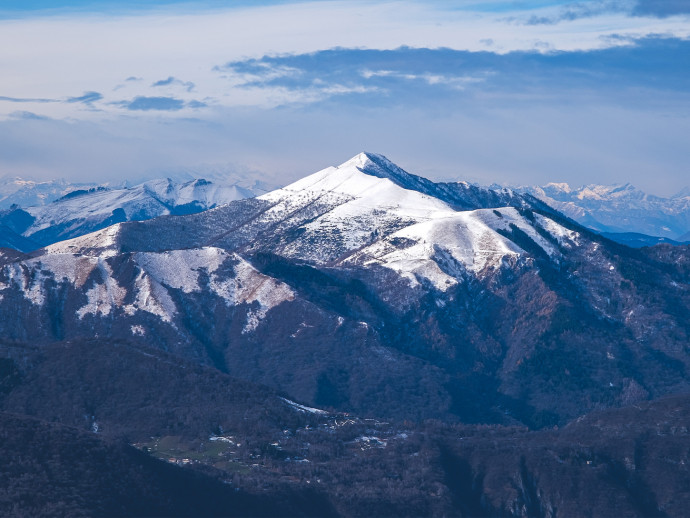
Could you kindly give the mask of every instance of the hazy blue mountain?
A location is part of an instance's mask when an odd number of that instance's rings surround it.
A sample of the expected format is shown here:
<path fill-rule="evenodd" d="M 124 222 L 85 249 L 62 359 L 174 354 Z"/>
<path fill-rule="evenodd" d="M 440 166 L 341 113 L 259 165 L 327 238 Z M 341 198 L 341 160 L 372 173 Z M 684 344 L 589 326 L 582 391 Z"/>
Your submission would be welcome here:
<path fill-rule="evenodd" d="M 187 214 L 201 211 L 236 200 L 255 196 L 255 192 L 231 182 L 213 182 L 202 179 L 195 179 L 179 182 L 169 179 L 152 180 L 132 187 L 112 188 L 105 186 L 82 188 L 60 184 L 66 193 L 58 199 L 44 204 L 13 206 L 0 212 L 0 223 L 6 228 L 0 228 L 0 244 L 24 251 L 30 251 L 66 239 L 77 237 L 123 221 L 144 220 L 171 214 Z M 32 198 L 25 198 L 28 203 Z M 14 201 L 20 201 L 14 196 Z"/>
<path fill-rule="evenodd" d="M 75 190 L 92 188 L 97 184 L 79 183 L 70 183 L 63 179 L 47 181 L 38 181 L 16 177 L 6 176 L 0 179 L 0 210 L 9 208 L 13 205 L 17 205 L 22 207 L 41 206 L 52 202 Z"/>
<path fill-rule="evenodd" d="M 632 233 L 643 234 L 647 236 L 666 238 L 680 242 L 687 241 L 690 230 L 690 190 L 686 189 L 669 198 L 665 198 L 646 194 L 630 184 L 614 185 L 589 185 L 575 188 L 565 183 L 550 183 L 540 187 L 521 187 L 516 189 L 521 192 L 528 192 L 578 222 L 597 231 L 611 234 Z M 621 235 L 622 242 L 628 239 Z"/>

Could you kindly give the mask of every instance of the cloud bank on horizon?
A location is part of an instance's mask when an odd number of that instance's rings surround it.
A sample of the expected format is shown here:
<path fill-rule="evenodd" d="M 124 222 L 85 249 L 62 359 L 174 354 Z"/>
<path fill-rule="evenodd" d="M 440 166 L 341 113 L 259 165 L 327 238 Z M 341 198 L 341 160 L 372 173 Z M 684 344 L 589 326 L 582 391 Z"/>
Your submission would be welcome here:
<path fill-rule="evenodd" d="M 651 192 L 668 195 L 686 185 L 690 120 L 690 2 L 679 0 L 641 0 L 488 2 L 352 1 L 152 1 L 145 4 L 105 0 L 5 1 L 0 9 L 0 62 L 5 73 L 0 81 L 0 175 L 114 180 L 159 175 L 170 169 L 216 163 L 254 171 L 275 183 L 285 183 L 363 150 L 382 152 L 409 170 L 435 178 L 518 184 L 566 181 L 572 184 L 631 182 Z"/>

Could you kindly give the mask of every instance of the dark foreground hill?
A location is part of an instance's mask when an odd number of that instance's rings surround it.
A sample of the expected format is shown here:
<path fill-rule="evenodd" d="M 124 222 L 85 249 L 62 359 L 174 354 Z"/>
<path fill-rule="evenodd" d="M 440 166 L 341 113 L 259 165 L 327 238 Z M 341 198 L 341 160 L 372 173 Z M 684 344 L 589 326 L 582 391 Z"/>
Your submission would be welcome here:
<path fill-rule="evenodd" d="M 284 514 L 298 516 L 326 516 L 332 513 L 326 504 L 314 495 L 305 495 L 300 499 L 296 493 L 284 499 L 277 495 L 252 496 L 210 477 L 157 460 L 119 440 L 87 433 L 68 427 L 12 414 L 0 413 L 0 514 L 5 517 L 88 517 L 157 516 L 166 517 L 219 516 L 261 516 L 270 517 Z"/>
<path fill-rule="evenodd" d="M 605 517 L 683 516 L 690 504 L 690 395 L 680 395 L 584 416 L 562 428 L 534 432 L 523 428 L 481 425 L 451 425 L 433 420 L 420 423 L 366 419 L 351 415 L 324 413 L 286 401 L 270 390 L 231 378 L 227 375 L 154 350 L 142 351 L 122 343 L 93 342 L 65 343 L 35 349 L 22 346 L 5 347 L 0 378 L 1 408 L 32 415 L 3 414 L 0 447 L 3 515 L 28 516 L 303 516 L 507 516 L 532 517 L 582 516 Z"/>

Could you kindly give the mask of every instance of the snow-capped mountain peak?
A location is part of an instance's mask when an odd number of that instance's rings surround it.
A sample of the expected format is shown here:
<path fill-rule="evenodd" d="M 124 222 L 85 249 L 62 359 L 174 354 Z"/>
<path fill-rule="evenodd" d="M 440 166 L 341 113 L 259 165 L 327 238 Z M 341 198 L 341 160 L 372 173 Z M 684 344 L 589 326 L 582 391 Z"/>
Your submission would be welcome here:
<path fill-rule="evenodd" d="M 690 185 L 689 187 L 685 187 L 672 196 L 671 199 L 685 199 L 690 198 Z"/>
<path fill-rule="evenodd" d="M 525 250 L 505 236 L 517 228 L 548 256 L 559 256 L 557 250 L 532 227 L 538 223 L 528 221 L 514 207 L 527 208 L 530 202 L 509 190 L 494 191 L 464 184 L 439 184 L 408 173 L 380 155 L 361 153 L 339 166 L 327 168 L 258 198 L 271 204 L 260 216 L 264 228 L 283 228 L 287 234 L 271 246 L 272 253 L 320 264 L 357 264 L 369 266 L 376 264 L 396 272 L 413 283 L 418 279 L 425 279 L 442 291 L 455 284 L 466 274 L 481 276 L 493 269 L 500 269 L 507 257 L 514 257 L 507 262 L 515 261 Z M 546 228 L 550 225 L 563 235 L 568 233 L 549 220 L 538 226 Z M 568 242 L 578 237 L 571 235 Z M 497 209 L 511 207 L 509 211 Z"/>
<path fill-rule="evenodd" d="M 4 177 L 0 179 L 0 210 L 9 208 L 14 205 L 18 205 L 24 207 L 45 205 L 73 191 L 86 188 L 95 187 L 95 184 L 77 183 L 72 184 L 63 179 L 59 179 L 48 181 L 39 181 L 17 177 Z"/>
<path fill-rule="evenodd" d="M 400 209 L 404 212 L 412 212 L 416 214 L 438 211 L 448 211 L 453 210 L 448 204 L 427 192 L 419 178 L 404 171 L 382 156 L 369 153 L 361 153 L 337 167 L 329 167 L 299 180 L 283 188 L 261 196 L 260 199 L 276 201 L 289 196 L 292 200 L 297 193 L 312 198 L 328 195 L 340 197 L 338 204 L 347 204 L 358 207 L 362 210 L 381 209 Z M 348 216 L 354 215 L 348 210 Z"/>
<path fill-rule="evenodd" d="M 364 173 L 376 177 L 389 179 L 400 186 L 406 188 L 413 188 L 414 184 L 419 184 L 422 179 L 405 171 L 401 168 L 382 155 L 363 151 L 337 168 L 344 168 L 355 167 Z"/>
<path fill-rule="evenodd" d="M 188 214 L 205 210 L 237 200 L 252 197 L 256 194 L 234 182 L 213 182 L 198 178 L 181 183 L 169 178 L 151 180 L 134 186 L 114 188 L 103 186 L 89 186 L 56 182 L 39 184 L 53 189 L 48 193 L 55 199 L 50 203 L 36 203 L 11 207 L 5 211 L 0 211 L 0 227 L 6 227 L 5 235 L 0 235 L 0 242 L 15 246 L 24 251 L 29 251 L 61 241 L 77 237 L 120 222 L 135 220 L 145 220 L 164 215 L 175 215 Z M 44 192 L 35 193 L 27 191 L 31 196 L 19 198 L 17 193 L 4 198 L 0 195 L 0 210 L 8 200 L 34 202 L 37 195 L 43 196 Z"/>
<path fill-rule="evenodd" d="M 434 195 L 430 191 L 434 183 L 425 179 L 408 173 L 383 156 L 371 153 L 362 152 L 337 167 L 329 167 L 299 180 L 285 187 L 286 191 L 314 190 L 335 192 L 357 197 L 368 191 L 372 187 L 378 185 L 385 185 L 379 180 L 386 180 L 399 188 L 416 191 L 426 194 Z"/>
<path fill-rule="evenodd" d="M 343 168 L 354 167 L 365 174 L 376 177 L 389 180 L 398 186 L 404 189 L 417 191 L 430 196 L 439 197 L 438 186 L 426 178 L 411 174 L 401 168 L 384 156 L 379 154 L 366 152 L 362 152 L 337 168 Z"/>

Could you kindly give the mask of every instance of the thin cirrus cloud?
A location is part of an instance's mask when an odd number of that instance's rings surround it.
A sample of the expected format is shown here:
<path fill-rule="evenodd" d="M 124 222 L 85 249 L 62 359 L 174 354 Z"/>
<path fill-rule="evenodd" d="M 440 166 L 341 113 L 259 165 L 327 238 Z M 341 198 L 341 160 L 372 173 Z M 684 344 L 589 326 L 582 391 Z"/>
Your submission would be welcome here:
<path fill-rule="evenodd" d="M 116 104 L 130 111 L 177 111 L 182 110 L 185 106 L 185 101 L 170 97 L 159 97 L 139 96 L 130 101 L 121 101 Z"/>
<path fill-rule="evenodd" d="M 32 112 L 28 111 L 16 111 L 9 114 L 10 119 L 22 120 L 39 121 L 46 121 L 50 120 L 48 117 L 42 116 Z"/>
<path fill-rule="evenodd" d="M 197 109 L 207 107 L 207 103 L 201 101 L 195 100 L 186 101 L 178 98 L 161 96 L 138 96 L 133 99 L 126 101 L 116 101 L 111 104 L 130 111 L 136 111 L 145 112 L 149 111 L 160 112 L 177 112 L 186 108 Z"/>
<path fill-rule="evenodd" d="M 66 101 L 68 103 L 81 103 L 85 104 L 90 105 L 95 102 L 99 101 L 103 99 L 103 95 L 98 92 L 91 91 L 89 92 L 85 92 L 82 96 L 68 98 Z"/>
<path fill-rule="evenodd" d="M 0 101 L 12 103 L 54 103 L 59 101 L 55 99 L 41 98 L 28 98 L 18 97 L 0 96 Z"/>
<path fill-rule="evenodd" d="M 553 25 L 563 22 L 571 22 L 582 19 L 591 18 L 617 12 L 629 13 L 631 8 L 630 3 L 623 0 L 603 0 L 596 2 L 580 2 L 567 4 L 560 7 L 552 13 L 538 15 L 533 14 L 523 22 L 527 25 Z"/>
<path fill-rule="evenodd" d="M 103 95 L 97 92 L 89 91 L 80 96 L 69 97 L 65 100 L 45 98 L 18 98 L 14 97 L 0 96 L 0 101 L 15 103 L 26 103 L 30 104 L 35 103 L 39 104 L 56 103 L 65 103 L 69 104 L 80 103 L 89 105 L 103 99 Z"/>
<path fill-rule="evenodd" d="M 568 2 L 560 6 L 552 13 L 545 15 L 532 15 L 524 22 L 529 25 L 538 25 L 542 24 L 551 25 L 562 22 L 573 21 L 584 18 L 591 18 L 611 13 L 623 13 L 629 16 L 638 17 L 646 17 L 667 18 L 673 16 L 681 16 L 690 14 L 690 3 L 686 0 L 601 0 L 593 1 Z"/>
<path fill-rule="evenodd" d="M 196 85 L 190 81 L 185 82 L 170 75 L 168 78 L 156 81 L 151 85 L 152 87 L 175 86 L 180 86 L 184 88 L 188 92 L 193 91 Z"/>

